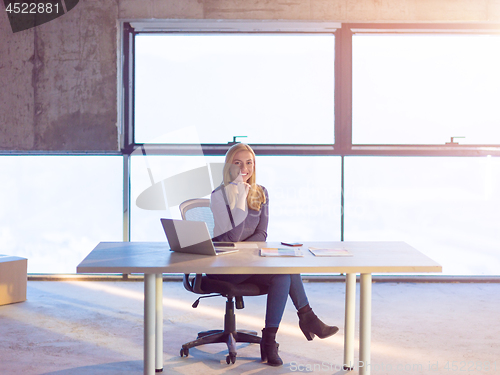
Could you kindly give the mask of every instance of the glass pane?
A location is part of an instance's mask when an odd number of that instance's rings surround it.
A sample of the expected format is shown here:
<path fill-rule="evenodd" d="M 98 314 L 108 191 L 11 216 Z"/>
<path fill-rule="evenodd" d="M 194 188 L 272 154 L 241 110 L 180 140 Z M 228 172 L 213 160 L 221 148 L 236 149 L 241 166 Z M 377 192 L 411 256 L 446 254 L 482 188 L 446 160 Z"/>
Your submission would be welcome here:
<path fill-rule="evenodd" d="M 257 182 L 267 188 L 270 198 L 270 216 L 268 234 L 268 241 L 340 240 L 340 157 L 262 156 L 257 156 L 256 172 Z M 146 159 L 139 155 L 132 158 L 132 204 L 131 235 L 133 241 L 165 241 L 165 236 L 159 220 L 162 216 L 180 219 L 178 204 L 162 209 L 160 203 L 157 210 L 139 208 L 136 203 L 139 196 L 152 186 L 147 170 L 149 165 L 155 182 L 199 168 L 209 163 L 223 163 L 224 157 L 182 156 L 153 156 Z M 203 197 L 210 198 L 210 187 L 204 196 L 194 196 L 190 198 Z"/>
<path fill-rule="evenodd" d="M 162 182 L 169 178 L 181 175 L 183 173 L 199 169 L 214 161 L 211 157 L 197 156 L 166 156 L 150 155 L 144 156 L 140 153 L 132 156 L 131 161 L 131 221 L 130 225 L 132 241 L 167 241 L 159 218 L 167 218 L 182 219 L 178 208 L 179 202 L 170 202 L 170 197 L 166 197 L 166 193 Z M 202 184 L 207 185 L 203 180 L 207 176 L 202 176 L 191 181 L 192 185 L 185 187 L 188 193 L 184 200 L 195 198 L 209 198 L 214 186 L 208 181 L 208 187 L 201 194 L 196 186 Z M 150 197 L 145 199 L 142 197 Z"/>
<path fill-rule="evenodd" d="M 0 214 L 0 250 L 2 254 L 13 255 L 28 258 L 28 273 L 76 273 L 76 267 L 100 241 L 123 241 L 123 160 L 121 156 L 0 156 L 0 172 L 2 176 L 9 176 L 0 180 L 0 196 L 2 200 Z"/>
<path fill-rule="evenodd" d="M 234 136 L 248 136 L 242 141 L 253 144 L 292 143 L 315 144 L 334 144 L 334 35 L 257 35 L 249 34 L 227 35 L 201 34 L 181 35 L 143 35 L 136 36 L 135 65 L 135 141 L 141 143 L 226 143 Z M 193 127 L 198 139 L 186 136 L 172 137 L 164 134 L 173 131 Z"/>
<path fill-rule="evenodd" d="M 443 144 L 458 136 L 454 141 L 463 144 L 500 144 L 500 61 L 500 35 L 386 35 L 382 36 L 356 35 L 353 39 L 353 144 Z"/>
<path fill-rule="evenodd" d="M 340 157 L 300 156 L 259 156 L 258 161 L 258 169 L 260 183 L 268 189 L 270 197 L 270 208 L 269 241 L 309 241 L 314 240 L 321 241 L 325 240 L 340 241 L 340 232 L 341 168 Z"/>
<path fill-rule="evenodd" d="M 490 157 L 478 158 L 351 157 L 345 159 L 345 241 L 352 241 L 404 241 L 443 265 L 443 275 L 500 275 L 500 254 L 498 246 L 500 242 L 500 197 L 498 193 L 500 186 L 500 159 Z"/>

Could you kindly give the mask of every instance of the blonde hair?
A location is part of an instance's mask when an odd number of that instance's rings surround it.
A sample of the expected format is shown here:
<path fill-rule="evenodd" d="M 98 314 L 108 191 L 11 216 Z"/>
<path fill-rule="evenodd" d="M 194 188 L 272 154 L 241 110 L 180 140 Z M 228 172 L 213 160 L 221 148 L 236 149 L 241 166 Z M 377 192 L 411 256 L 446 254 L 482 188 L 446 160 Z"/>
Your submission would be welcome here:
<path fill-rule="evenodd" d="M 262 187 L 256 184 L 256 171 L 255 154 L 253 150 L 249 145 L 241 143 L 237 143 L 229 148 L 225 156 L 225 164 L 223 170 L 223 183 L 226 187 L 233 179 L 230 174 L 230 168 L 233 163 L 234 156 L 240 151 L 248 151 L 252 154 L 254 165 L 252 174 L 247 182 L 251 186 L 247 196 L 247 204 L 250 209 L 255 210 L 260 210 L 262 204 L 266 203 L 266 198 Z"/>

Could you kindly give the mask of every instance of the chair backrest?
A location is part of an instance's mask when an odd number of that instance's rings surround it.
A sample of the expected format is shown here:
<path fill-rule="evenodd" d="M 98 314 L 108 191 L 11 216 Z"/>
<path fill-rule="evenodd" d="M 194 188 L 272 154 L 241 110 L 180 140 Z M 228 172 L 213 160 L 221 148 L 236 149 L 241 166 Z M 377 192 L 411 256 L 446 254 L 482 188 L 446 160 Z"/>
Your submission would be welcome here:
<path fill-rule="evenodd" d="M 212 212 L 210 208 L 210 199 L 200 198 L 192 199 L 185 201 L 179 205 L 181 216 L 183 220 L 202 221 L 206 223 L 211 237 L 215 236 L 214 235 L 214 220 Z"/>

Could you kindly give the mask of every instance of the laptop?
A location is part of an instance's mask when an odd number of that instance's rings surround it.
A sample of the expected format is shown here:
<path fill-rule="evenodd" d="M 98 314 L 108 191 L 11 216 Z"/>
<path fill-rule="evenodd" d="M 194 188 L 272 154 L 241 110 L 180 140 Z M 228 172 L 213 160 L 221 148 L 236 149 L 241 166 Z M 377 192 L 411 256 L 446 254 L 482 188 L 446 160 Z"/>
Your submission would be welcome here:
<path fill-rule="evenodd" d="M 239 250 L 230 244 L 232 243 L 225 243 L 220 247 L 216 247 L 212 241 L 206 223 L 199 221 L 178 220 L 172 219 L 163 219 L 162 217 L 161 222 L 169 244 L 172 251 L 179 252 L 213 256 L 216 255 L 232 253 Z"/>

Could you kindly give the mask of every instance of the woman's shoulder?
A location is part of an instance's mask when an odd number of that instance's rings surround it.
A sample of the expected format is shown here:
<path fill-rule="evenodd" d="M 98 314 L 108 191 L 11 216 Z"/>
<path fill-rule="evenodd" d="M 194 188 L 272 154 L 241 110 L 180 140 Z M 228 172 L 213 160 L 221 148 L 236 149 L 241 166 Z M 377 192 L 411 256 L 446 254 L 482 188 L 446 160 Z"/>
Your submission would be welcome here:
<path fill-rule="evenodd" d="M 223 191 L 222 187 L 224 186 L 220 185 L 212 191 L 211 196 L 212 201 L 214 199 L 222 198 Z"/>

